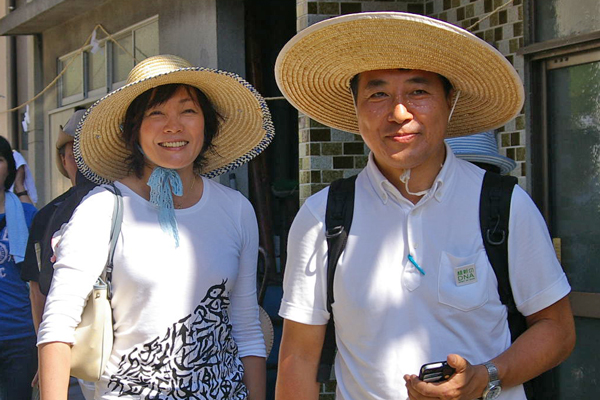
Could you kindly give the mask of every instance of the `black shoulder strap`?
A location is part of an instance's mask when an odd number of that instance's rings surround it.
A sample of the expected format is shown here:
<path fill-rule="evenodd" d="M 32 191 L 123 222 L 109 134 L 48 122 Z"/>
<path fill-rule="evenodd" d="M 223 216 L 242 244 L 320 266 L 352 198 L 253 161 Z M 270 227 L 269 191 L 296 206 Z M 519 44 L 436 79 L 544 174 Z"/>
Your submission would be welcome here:
<path fill-rule="evenodd" d="M 508 227 L 510 215 L 510 206 L 513 189 L 517 181 L 516 177 L 504 176 L 487 172 L 483 182 L 480 201 L 480 221 L 483 240 L 487 255 L 497 277 L 499 295 L 502 303 L 507 307 L 508 315 L 507 319 L 513 343 L 527 328 L 526 318 L 517 310 L 509 280 L 508 259 Z M 524 383 L 524 387 L 527 399 L 532 400 L 555 400 L 557 397 L 555 369 L 552 369 L 531 380 Z"/>
<path fill-rule="evenodd" d="M 499 295 L 502 303 L 508 307 L 509 313 L 517 312 L 509 280 L 508 265 L 508 242 L 510 210 L 511 199 L 514 186 L 517 182 L 517 177 L 504 176 L 486 171 L 483 182 L 480 200 L 480 221 L 481 231 L 486 252 L 497 278 Z"/>
<path fill-rule="evenodd" d="M 335 181 L 330 185 L 327 202 L 325 221 L 326 237 L 328 248 L 327 287 L 327 308 L 330 313 L 330 318 L 328 322 L 317 375 L 317 381 L 323 383 L 330 380 L 332 366 L 334 361 L 336 348 L 334 319 L 331 306 L 334 301 L 333 286 L 335 272 L 340 257 L 346 245 L 353 218 L 356 175 L 352 177 Z"/>

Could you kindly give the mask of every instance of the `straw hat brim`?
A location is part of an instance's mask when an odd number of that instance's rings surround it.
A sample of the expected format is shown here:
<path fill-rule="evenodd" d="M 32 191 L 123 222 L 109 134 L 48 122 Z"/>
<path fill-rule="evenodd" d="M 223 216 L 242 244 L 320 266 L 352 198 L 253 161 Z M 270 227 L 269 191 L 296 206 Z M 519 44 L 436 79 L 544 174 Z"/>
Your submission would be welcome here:
<path fill-rule="evenodd" d="M 273 139 L 274 131 L 269 111 L 264 99 L 250 84 L 234 73 L 200 67 L 189 67 L 158 74 L 132 82 L 108 94 L 89 108 L 78 127 L 74 147 L 75 158 L 79 169 L 86 178 L 98 184 L 108 183 L 126 177 L 130 172 L 125 161 L 130 154 L 122 137 L 121 128 L 128 107 L 135 98 L 151 88 L 168 84 L 187 84 L 198 88 L 207 96 L 224 119 L 218 135 L 213 142 L 216 152 L 206 152 L 207 162 L 201 174 L 211 178 L 238 167 L 249 161 L 265 149 Z"/>
<path fill-rule="evenodd" d="M 516 116 L 522 108 L 524 97 L 522 81 L 508 60 L 493 47 L 465 30 L 438 20 L 414 14 L 391 12 L 349 14 L 320 22 L 301 31 L 286 44 L 278 56 L 275 67 L 276 81 L 283 94 L 293 106 L 316 121 L 337 129 L 359 134 L 353 99 L 349 87 L 351 78 L 360 72 L 388 69 L 413 69 L 434 72 L 447 78 L 460 95 L 446 133 L 448 137 L 459 136 L 498 128 Z"/>

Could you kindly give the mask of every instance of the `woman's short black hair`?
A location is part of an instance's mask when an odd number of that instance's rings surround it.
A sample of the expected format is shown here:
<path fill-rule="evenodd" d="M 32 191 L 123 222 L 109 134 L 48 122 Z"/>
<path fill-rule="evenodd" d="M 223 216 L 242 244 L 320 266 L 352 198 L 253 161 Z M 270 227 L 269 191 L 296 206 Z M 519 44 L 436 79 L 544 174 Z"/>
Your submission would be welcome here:
<path fill-rule="evenodd" d="M 204 142 L 200 153 L 193 163 L 194 171 L 199 174 L 206 163 L 206 152 L 216 152 L 213 143 L 218 134 L 222 118 L 212 103 L 204 93 L 196 87 L 184 84 L 167 84 L 150 89 L 138 96 L 128 107 L 122 129 L 123 138 L 131 154 L 126 161 L 129 167 L 129 171 L 141 178 L 146 161 L 139 147 L 139 140 L 140 130 L 144 115 L 147 110 L 157 105 L 163 104 L 171 98 L 180 87 L 185 88 L 192 99 L 202 110 L 204 118 Z"/>
<path fill-rule="evenodd" d="M 0 156 L 5 158 L 7 165 L 8 174 L 4 182 L 5 191 L 8 191 L 14 182 L 16 175 L 16 164 L 13 156 L 12 149 L 8 141 L 2 136 L 0 136 Z"/>

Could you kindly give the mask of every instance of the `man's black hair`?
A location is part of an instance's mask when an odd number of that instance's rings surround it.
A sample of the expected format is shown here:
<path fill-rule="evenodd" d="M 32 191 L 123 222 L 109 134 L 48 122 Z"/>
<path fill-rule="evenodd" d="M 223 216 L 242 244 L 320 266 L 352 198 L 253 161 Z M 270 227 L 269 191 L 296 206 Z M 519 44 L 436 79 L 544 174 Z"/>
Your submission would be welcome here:
<path fill-rule="evenodd" d="M 447 78 L 440 74 L 436 73 L 439 77 L 447 98 L 449 96 L 453 88 L 452 84 L 450 82 Z M 358 91 L 358 82 L 360 73 L 355 75 L 354 75 L 350 81 L 350 88 L 353 95 L 354 100 L 355 104 L 356 102 Z M 399 69 L 402 70 L 407 70 L 405 69 Z"/>

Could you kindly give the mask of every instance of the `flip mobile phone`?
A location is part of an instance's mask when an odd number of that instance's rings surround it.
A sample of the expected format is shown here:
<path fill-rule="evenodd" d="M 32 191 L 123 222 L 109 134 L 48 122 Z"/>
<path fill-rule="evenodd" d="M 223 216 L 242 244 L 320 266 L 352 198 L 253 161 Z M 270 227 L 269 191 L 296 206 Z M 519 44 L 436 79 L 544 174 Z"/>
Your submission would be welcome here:
<path fill-rule="evenodd" d="M 441 382 L 449 379 L 451 375 L 455 373 L 455 369 L 449 366 L 446 361 L 441 361 L 439 362 L 428 363 L 421 366 L 419 375 L 419 379 L 425 382 Z"/>

